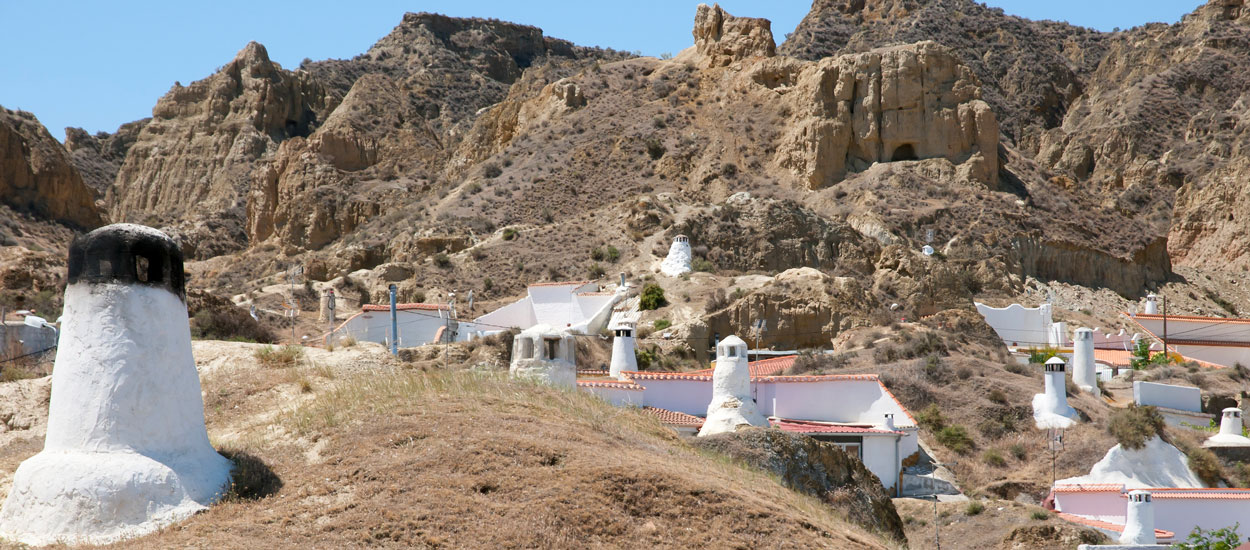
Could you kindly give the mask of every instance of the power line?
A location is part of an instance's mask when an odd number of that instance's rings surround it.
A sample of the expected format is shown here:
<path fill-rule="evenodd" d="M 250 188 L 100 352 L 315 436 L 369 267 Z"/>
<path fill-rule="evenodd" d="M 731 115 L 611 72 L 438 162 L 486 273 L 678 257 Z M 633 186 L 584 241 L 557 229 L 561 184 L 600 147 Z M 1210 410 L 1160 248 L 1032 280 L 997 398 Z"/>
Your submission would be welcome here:
<path fill-rule="evenodd" d="M 0 364 L 12 362 L 28 357 L 45 353 L 52 350 L 56 349 L 58 346 L 55 345 L 38 351 L 28 353 L 18 356 L 3 360 L 0 360 Z"/>

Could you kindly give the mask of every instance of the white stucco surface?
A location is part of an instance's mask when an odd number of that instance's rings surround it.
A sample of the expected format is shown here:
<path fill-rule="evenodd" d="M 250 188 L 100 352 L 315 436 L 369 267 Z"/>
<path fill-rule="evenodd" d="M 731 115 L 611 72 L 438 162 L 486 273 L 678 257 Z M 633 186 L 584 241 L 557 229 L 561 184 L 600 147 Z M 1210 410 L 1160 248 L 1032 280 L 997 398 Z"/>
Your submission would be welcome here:
<path fill-rule="evenodd" d="M 576 387 L 576 366 L 574 337 L 567 332 L 558 330 L 548 325 L 536 325 L 516 336 L 514 340 L 513 355 L 510 365 L 510 377 L 537 381 L 557 386 Z M 554 340 L 555 353 L 551 354 L 547 341 Z"/>
<path fill-rule="evenodd" d="M 681 275 L 692 271 L 692 254 L 691 247 L 688 240 L 680 238 L 674 240 L 666 257 L 662 262 L 660 268 L 662 273 L 671 277 L 677 277 Z"/>
<path fill-rule="evenodd" d="M 718 344 L 718 354 L 712 382 L 712 400 L 707 406 L 705 422 L 699 432 L 700 437 L 715 434 L 735 431 L 739 426 L 748 425 L 767 427 L 769 424 L 765 416 L 759 411 L 752 393 L 745 342 L 736 336 L 731 335 Z"/>
<path fill-rule="evenodd" d="M 1153 504 L 1147 492 L 1143 491 L 1131 491 L 1128 498 L 1125 527 L 1118 540 L 1122 544 L 1137 544 L 1152 545 L 1157 543 L 1155 528 L 1155 518 Z"/>
<path fill-rule="evenodd" d="M 610 327 L 614 334 L 613 346 L 609 366 L 609 376 L 618 379 L 629 379 L 620 373 L 637 370 L 637 365 L 635 345 L 635 328 L 633 323 L 623 321 L 616 326 Z"/>
<path fill-rule="evenodd" d="M 192 354 L 186 305 L 168 290 L 138 285 L 79 283 L 67 287 L 61 344 L 54 368 L 47 434 L 43 451 L 22 463 L 15 473 L 11 491 L 0 512 L 0 537 L 35 545 L 63 542 L 99 544 L 149 533 L 205 508 L 219 497 L 229 478 L 231 463 L 214 451 L 207 438 L 199 380 Z"/>
<path fill-rule="evenodd" d="M 1173 487 L 1196 488 L 1205 486 L 1189 468 L 1187 457 L 1177 448 L 1156 437 L 1149 440 L 1144 448 L 1136 450 L 1128 450 L 1119 445 L 1112 447 L 1103 458 L 1095 464 L 1087 475 L 1059 480 L 1056 484 L 1122 484 L 1128 489 L 1135 489 L 1157 487 Z"/>
<path fill-rule="evenodd" d="M 1035 424 L 1038 429 L 1060 429 L 1069 427 L 1074 424 L 1077 413 L 1067 402 L 1065 375 L 1065 371 L 1048 372 L 1044 372 L 1044 392 L 1040 394 L 1035 394 L 1032 401 L 1034 413 Z"/>
<path fill-rule="evenodd" d="M 1052 341 L 1051 329 L 1052 315 L 1050 303 L 1034 308 L 1027 308 L 1019 304 L 1012 304 L 1003 308 L 996 308 L 980 303 L 975 303 L 977 310 L 996 333 L 1009 347 L 1042 347 L 1059 344 Z"/>
<path fill-rule="evenodd" d="M 1202 412 L 1201 401 L 1201 390 L 1196 387 L 1191 387 L 1139 381 L 1133 381 L 1133 388 L 1134 401 L 1140 405 L 1147 405 L 1193 412 Z"/>
<path fill-rule="evenodd" d="M 1079 389 L 1083 392 L 1101 395 L 1097 385 L 1097 375 L 1094 357 L 1094 331 L 1087 328 L 1079 328 L 1075 331 L 1073 340 L 1074 350 L 1071 367 L 1073 380 Z"/>

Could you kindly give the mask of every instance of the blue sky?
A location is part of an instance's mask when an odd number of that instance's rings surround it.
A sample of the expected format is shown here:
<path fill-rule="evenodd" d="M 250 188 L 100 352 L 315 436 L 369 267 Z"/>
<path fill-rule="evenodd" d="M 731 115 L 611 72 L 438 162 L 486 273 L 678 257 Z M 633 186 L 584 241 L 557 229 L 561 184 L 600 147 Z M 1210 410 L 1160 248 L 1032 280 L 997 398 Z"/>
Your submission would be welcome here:
<path fill-rule="evenodd" d="M 349 58 L 362 52 L 397 25 L 405 11 L 431 11 L 456 16 L 490 17 L 542 27 L 547 35 L 567 39 L 581 45 L 595 45 L 656 55 L 677 52 L 691 44 L 691 23 L 698 0 L 566 1 L 441 0 L 413 1 L 381 0 L 356 2 L 350 8 L 342 1 L 312 0 L 297 2 L 218 0 L 210 2 L 10 0 L 0 2 L 0 20 L 5 23 L 0 42 L 0 106 L 34 112 L 58 140 L 67 125 L 112 132 L 122 123 L 148 116 L 157 99 L 177 80 L 185 84 L 209 75 L 252 39 L 265 45 L 273 59 L 288 69 L 297 66 L 302 59 Z M 1054 19 L 1104 30 L 1127 28 L 1153 21 L 1174 22 L 1201 4 L 1203 0 L 988 0 L 1008 13 L 1036 19 Z M 726 0 L 719 2 L 730 14 L 770 18 L 777 41 L 782 41 L 810 9 L 810 0 Z"/>

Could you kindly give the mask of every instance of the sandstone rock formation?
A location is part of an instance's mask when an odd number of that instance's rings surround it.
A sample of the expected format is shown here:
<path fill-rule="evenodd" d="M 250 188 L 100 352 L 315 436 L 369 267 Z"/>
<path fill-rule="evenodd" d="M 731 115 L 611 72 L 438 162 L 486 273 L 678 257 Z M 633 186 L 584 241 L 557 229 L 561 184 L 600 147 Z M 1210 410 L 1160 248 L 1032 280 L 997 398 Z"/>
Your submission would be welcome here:
<path fill-rule="evenodd" d="M 130 148 L 137 139 L 141 130 L 152 119 L 147 118 L 121 125 L 115 133 L 99 132 L 93 136 L 80 128 L 66 128 L 65 148 L 69 153 L 72 162 L 81 175 L 84 181 L 95 193 L 98 199 L 104 197 L 116 180 L 116 176 Z"/>
<path fill-rule="evenodd" d="M 813 268 L 796 268 L 782 272 L 768 285 L 747 295 L 723 310 L 711 312 L 703 319 L 710 333 L 740 334 L 751 342 L 753 347 L 768 347 L 776 343 L 805 348 L 828 347 L 832 338 L 844 330 L 867 324 L 870 315 L 879 305 L 857 278 L 847 277 L 831 277 Z M 767 328 L 756 342 L 753 323 L 763 319 Z"/>
<path fill-rule="evenodd" d="M 693 32 L 696 51 L 706 58 L 707 67 L 726 66 L 736 61 L 753 57 L 773 57 L 776 53 L 776 48 L 771 30 L 771 24 L 767 19 L 736 17 L 728 14 L 717 4 L 711 7 L 701 3 L 697 8 Z"/>
<path fill-rule="evenodd" d="M 117 175 L 111 207 L 114 219 L 176 223 L 202 240 L 217 232 L 216 228 L 196 226 L 196 221 L 222 221 L 226 233 L 213 240 L 228 239 L 227 249 L 246 246 L 246 235 L 242 228 L 245 200 L 253 167 L 259 159 L 274 152 L 280 142 L 293 137 L 307 136 L 338 101 L 307 73 L 286 71 L 270 60 L 264 47 L 253 41 L 216 74 L 185 87 L 177 84 L 153 108 L 153 118 L 140 132 Z"/>
<path fill-rule="evenodd" d="M 823 60 L 783 79 L 795 82 L 792 90 L 784 90 L 792 106 L 792 116 L 775 160 L 801 178 L 814 190 L 841 181 L 848 171 L 861 171 L 876 162 L 943 157 L 955 163 L 970 162 L 970 178 L 996 187 L 998 175 L 998 125 L 989 105 L 980 100 L 979 84 L 975 76 L 948 49 L 930 41 Z"/>
<path fill-rule="evenodd" d="M 40 216 L 83 229 L 95 228 L 104 222 L 103 214 L 96 205 L 94 193 L 83 181 L 65 150 L 30 113 L 0 108 L 0 201 L 16 209 L 30 211 Z"/>

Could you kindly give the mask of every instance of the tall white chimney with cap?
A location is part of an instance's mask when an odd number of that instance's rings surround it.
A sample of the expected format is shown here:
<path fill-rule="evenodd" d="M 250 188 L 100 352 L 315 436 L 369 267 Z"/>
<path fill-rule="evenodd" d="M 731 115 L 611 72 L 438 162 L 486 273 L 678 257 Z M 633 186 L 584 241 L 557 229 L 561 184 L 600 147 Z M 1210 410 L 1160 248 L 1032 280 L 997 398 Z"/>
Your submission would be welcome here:
<path fill-rule="evenodd" d="M 637 371 L 637 365 L 635 347 L 635 325 L 633 321 L 621 320 L 612 329 L 614 336 L 612 352 L 609 368 L 610 376 L 617 379 L 623 379 L 628 378 L 620 374 L 624 371 Z"/>
<path fill-rule="evenodd" d="M 718 343 L 716 364 L 713 374 L 713 396 L 707 410 L 706 419 L 697 436 L 701 437 L 718 433 L 733 432 L 740 426 L 747 425 L 767 427 L 769 422 L 758 410 L 754 397 L 752 396 L 746 343 L 736 336 L 731 335 Z"/>
<path fill-rule="evenodd" d="M 147 227 L 117 223 L 76 238 L 70 246 L 61 342 L 54 368 L 47 431 L 43 451 L 23 462 L 14 474 L 11 491 L 0 512 L 0 537 L 27 544 L 76 543 L 101 544 L 152 532 L 203 509 L 221 496 L 230 477 L 231 463 L 212 448 L 206 432 L 200 383 L 192 353 L 184 286 L 183 258 L 179 246 L 165 234 Z"/>
<path fill-rule="evenodd" d="M 1136 490 L 1128 492 L 1128 502 L 1126 522 L 1124 529 L 1119 539 L 1120 543 L 1124 545 L 1152 545 L 1157 544 L 1153 506 L 1151 493 L 1143 490 Z"/>
<path fill-rule="evenodd" d="M 1143 314 L 1154 315 L 1158 314 L 1158 296 L 1153 293 L 1146 295 Z"/>
<path fill-rule="evenodd" d="M 1073 380 L 1081 391 L 1093 394 L 1097 396 L 1101 394 L 1097 384 L 1097 377 L 1094 352 L 1093 330 L 1084 327 L 1076 329 L 1074 336 L 1074 350 L 1072 366 Z"/>
<path fill-rule="evenodd" d="M 1222 410 L 1222 415 L 1219 432 L 1209 438 L 1203 443 L 1203 447 L 1250 447 L 1250 439 L 1243 435 L 1242 410 L 1233 406 Z"/>
<path fill-rule="evenodd" d="M 1034 395 L 1033 402 L 1035 423 L 1039 429 L 1047 429 L 1066 428 L 1072 424 L 1076 415 L 1076 411 L 1068 405 L 1067 400 L 1065 375 L 1066 365 L 1061 357 L 1055 356 L 1046 361 L 1044 368 L 1044 393 Z"/>

